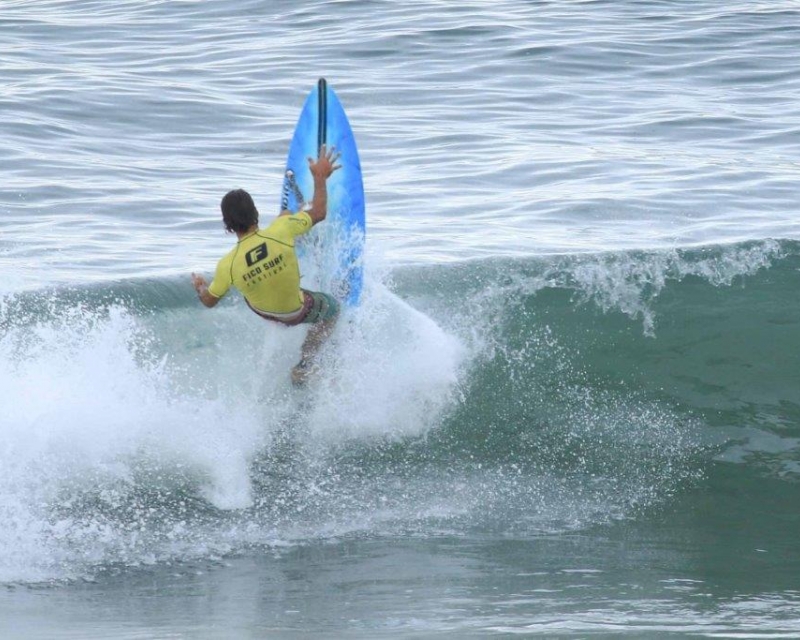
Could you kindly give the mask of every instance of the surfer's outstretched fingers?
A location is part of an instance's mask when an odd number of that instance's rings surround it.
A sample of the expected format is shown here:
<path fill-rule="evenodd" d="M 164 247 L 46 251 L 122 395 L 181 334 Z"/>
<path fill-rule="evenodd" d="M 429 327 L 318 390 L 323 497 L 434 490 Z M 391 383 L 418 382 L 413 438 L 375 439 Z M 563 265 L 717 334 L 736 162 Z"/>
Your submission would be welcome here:
<path fill-rule="evenodd" d="M 316 171 L 319 167 L 322 174 L 328 177 L 335 171 L 341 167 L 341 165 L 334 164 L 339 155 L 332 146 L 329 151 L 324 143 L 320 148 L 319 155 L 316 160 L 311 157 L 307 158 L 312 174 L 317 175 Z"/>
<path fill-rule="evenodd" d="M 321 158 L 325 158 L 329 160 L 332 160 L 339 157 L 341 154 L 336 149 L 334 145 L 328 148 L 326 143 L 323 143 L 320 147 L 318 157 Z"/>
<path fill-rule="evenodd" d="M 337 170 L 341 168 L 342 164 L 337 164 L 337 162 L 341 156 L 341 153 L 333 146 L 327 151 L 326 156 L 332 167 L 332 172 Z M 325 149 L 325 145 L 323 145 L 323 149 Z"/>

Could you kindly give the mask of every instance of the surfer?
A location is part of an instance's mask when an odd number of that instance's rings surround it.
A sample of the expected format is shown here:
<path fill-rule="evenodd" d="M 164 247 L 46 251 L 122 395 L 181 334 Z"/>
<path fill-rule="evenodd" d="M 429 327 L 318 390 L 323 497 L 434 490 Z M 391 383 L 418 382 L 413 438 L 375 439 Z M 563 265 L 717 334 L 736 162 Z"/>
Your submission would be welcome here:
<path fill-rule="evenodd" d="M 258 212 L 249 193 L 241 189 L 231 191 L 224 196 L 220 204 L 225 231 L 237 234 L 238 241 L 235 247 L 219 261 L 213 280 L 209 285 L 202 275 L 192 273 L 192 281 L 201 302 L 207 307 L 214 307 L 233 285 L 241 292 L 249 308 L 262 318 L 289 326 L 311 324 L 302 348 L 300 361 L 292 370 L 292 383 L 302 385 L 315 367 L 314 358 L 335 324 L 339 311 L 339 304 L 331 294 L 305 290 L 300 287 L 299 266 L 294 245 L 294 238 L 308 232 L 312 227 L 325 219 L 327 214 L 327 179 L 342 166 L 336 163 L 340 156 L 334 148 L 328 149 L 322 144 L 317 159 L 307 158 L 314 183 L 314 192 L 310 208 L 296 212 L 284 211 L 268 226 L 263 230 L 258 227 Z"/>

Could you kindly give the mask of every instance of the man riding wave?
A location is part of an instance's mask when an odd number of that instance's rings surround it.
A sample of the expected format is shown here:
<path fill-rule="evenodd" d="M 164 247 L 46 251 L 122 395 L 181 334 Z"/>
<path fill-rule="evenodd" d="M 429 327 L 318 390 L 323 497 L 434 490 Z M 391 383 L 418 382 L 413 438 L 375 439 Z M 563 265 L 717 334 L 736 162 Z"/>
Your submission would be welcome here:
<path fill-rule="evenodd" d="M 228 192 L 221 201 L 222 218 L 226 231 L 237 234 L 238 241 L 235 247 L 219 261 L 212 281 L 209 285 L 203 276 L 192 273 L 192 281 L 201 302 L 207 307 L 214 307 L 232 286 L 240 291 L 250 309 L 263 318 L 286 325 L 312 324 L 301 349 L 301 359 L 292 371 L 292 381 L 296 384 L 303 384 L 314 367 L 314 359 L 321 346 L 334 327 L 339 311 L 339 303 L 328 293 L 310 291 L 300 288 L 300 271 L 295 249 L 295 238 L 310 231 L 312 227 L 325 219 L 327 214 L 327 180 L 341 165 L 336 164 L 339 154 L 323 145 L 316 160 L 308 158 L 309 166 L 314 182 L 314 191 L 310 209 L 297 212 L 283 211 L 265 230 L 258 227 L 258 212 L 250 194 L 241 189 Z"/>

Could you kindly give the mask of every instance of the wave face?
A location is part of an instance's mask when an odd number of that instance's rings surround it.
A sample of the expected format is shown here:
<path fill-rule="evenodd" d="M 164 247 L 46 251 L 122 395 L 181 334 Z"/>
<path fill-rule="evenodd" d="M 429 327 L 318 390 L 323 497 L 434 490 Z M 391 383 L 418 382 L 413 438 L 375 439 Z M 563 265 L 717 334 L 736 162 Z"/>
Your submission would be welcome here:
<path fill-rule="evenodd" d="M 800 243 L 763 241 L 699 249 L 481 261 L 398 270 L 388 283 L 368 282 L 361 307 L 343 320 L 323 356 L 325 368 L 309 391 L 292 390 L 288 376 L 304 332 L 265 324 L 234 299 L 211 311 L 201 310 L 183 281 L 164 279 L 6 295 L 0 304 L 0 466 L 0 582 L 33 582 L 91 577 L 115 567 L 214 557 L 244 549 L 353 535 L 483 535 L 541 535 L 582 529 L 615 519 L 632 518 L 670 502 L 719 465 L 739 465 L 725 482 L 736 484 L 758 475 L 793 484 L 800 478 L 798 371 Z"/>

